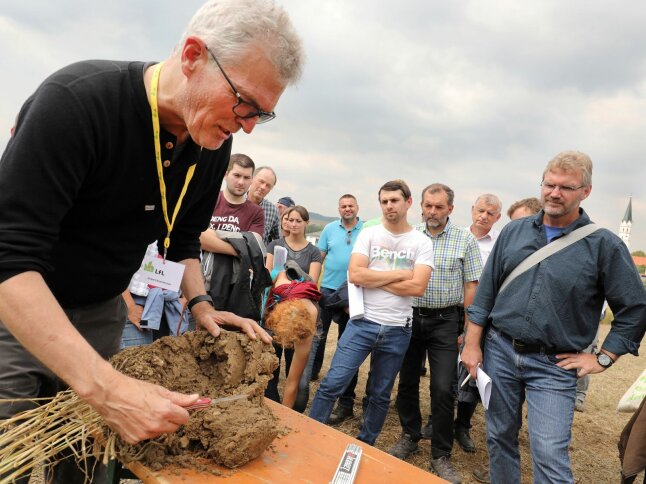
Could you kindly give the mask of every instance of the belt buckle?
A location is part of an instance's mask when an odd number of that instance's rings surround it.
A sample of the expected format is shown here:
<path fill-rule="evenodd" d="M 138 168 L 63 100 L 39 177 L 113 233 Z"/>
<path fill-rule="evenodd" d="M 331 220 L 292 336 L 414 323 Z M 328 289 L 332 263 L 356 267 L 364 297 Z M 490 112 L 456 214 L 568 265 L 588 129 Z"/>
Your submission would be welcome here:
<path fill-rule="evenodd" d="M 512 347 L 519 353 L 523 353 L 525 350 L 527 345 L 522 342 L 517 340 L 514 338 L 512 338 Z"/>

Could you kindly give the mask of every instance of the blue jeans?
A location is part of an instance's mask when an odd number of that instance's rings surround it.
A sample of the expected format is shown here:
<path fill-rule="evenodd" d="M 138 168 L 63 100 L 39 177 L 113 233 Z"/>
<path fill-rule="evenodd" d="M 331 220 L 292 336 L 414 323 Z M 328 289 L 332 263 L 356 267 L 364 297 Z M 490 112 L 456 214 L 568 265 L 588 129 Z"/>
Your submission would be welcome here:
<path fill-rule="evenodd" d="M 313 401 L 309 416 L 319 422 L 326 423 L 331 413 L 336 399 L 344 392 L 354 375 L 368 355 L 371 355 L 371 376 L 369 382 L 369 396 L 364 415 L 364 423 L 357 438 L 373 446 L 383 426 L 387 414 L 392 388 L 410 341 L 412 332 L 411 325 L 401 326 L 386 326 L 364 319 L 349 320 L 344 332 L 339 341 L 328 372 L 323 380 Z"/>
<path fill-rule="evenodd" d="M 520 354 L 515 351 L 510 342 L 491 327 L 486 334 L 484 350 L 484 371 L 493 379 L 489 408 L 486 414 L 488 451 L 490 456 L 490 474 L 492 484 L 521 482 L 520 459 L 518 448 L 518 433 L 521 426 L 523 401 L 527 400 L 528 427 L 534 470 L 534 483 L 573 483 L 568 448 L 570 443 L 577 381 L 576 370 L 564 370 L 556 365 L 556 356 L 539 353 Z"/>
<path fill-rule="evenodd" d="M 140 346 L 152 343 L 154 339 L 153 330 L 144 328 L 139 330 L 129 321 L 127 321 L 124 327 L 120 345 L 120 350 L 132 346 Z"/>
<path fill-rule="evenodd" d="M 323 295 L 321 313 L 320 318 L 322 325 L 322 332 L 319 344 L 317 348 L 312 373 L 318 376 L 323 365 L 327 337 L 332 321 L 336 322 L 338 326 L 338 339 L 340 339 L 346 327 L 349 320 L 349 314 L 345 311 L 341 309 L 331 310 L 325 308 L 325 299 L 336 291 L 331 289 L 322 287 L 321 292 Z M 344 392 L 339 399 L 339 406 L 352 410 L 354 405 L 354 401 L 356 397 L 355 390 L 358 380 L 358 372 L 357 372 Z"/>
<path fill-rule="evenodd" d="M 132 346 L 139 346 L 152 343 L 156 339 L 160 337 L 160 329 L 163 317 L 165 318 L 168 329 L 170 335 L 182 334 L 191 328 L 190 311 L 182 312 L 182 306 L 177 292 L 159 288 L 151 288 L 147 296 L 131 295 L 135 303 L 143 307 L 141 323 L 149 327 L 142 327 L 140 331 L 128 320 L 123 331 L 120 349 Z M 195 325 L 193 321 L 193 330 Z M 180 327 L 178 333 L 178 324 Z"/>

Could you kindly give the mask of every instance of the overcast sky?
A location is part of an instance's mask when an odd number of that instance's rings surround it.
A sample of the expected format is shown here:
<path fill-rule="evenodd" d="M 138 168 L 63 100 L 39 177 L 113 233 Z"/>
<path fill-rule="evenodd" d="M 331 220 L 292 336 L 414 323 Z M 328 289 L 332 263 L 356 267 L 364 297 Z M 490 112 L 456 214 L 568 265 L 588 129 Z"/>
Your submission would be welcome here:
<path fill-rule="evenodd" d="M 453 220 L 462 225 L 470 224 L 470 207 L 479 193 L 491 192 L 500 195 L 505 208 L 520 198 L 538 195 L 542 171 L 547 161 L 560 151 L 571 149 L 587 152 L 594 162 L 593 191 L 583 205 L 594 221 L 616 232 L 631 193 L 633 197 L 633 227 L 630 250 L 646 249 L 646 7 L 645 1 L 543 1 L 327 0 L 282 0 L 304 42 L 308 61 L 300 84 L 286 91 L 277 108 L 278 118 L 247 135 L 236 134 L 233 151 L 249 154 L 258 164 L 274 166 L 280 179 L 269 199 L 289 195 L 312 211 L 335 216 L 338 196 L 349 191 L 357 196 L 363 218 L 378 216 L 377 189 L 388 179 L 403 178 L 413 189 L 414 207 L 409 213 L 411 221 L 419 221 L 419 193 L 425 185 L 438 181 L 449 185 L 457 192 Z M 0 0 L 0 65 L 3 93 L 0 99 L 0 146 L 5 147 L 13 120 L 23 102 L 47 75 L 64 65 L 81 59 L 160 60 L 168 55 L 201 1 L 139 0 L 100 2 L 72 0 Z"/>

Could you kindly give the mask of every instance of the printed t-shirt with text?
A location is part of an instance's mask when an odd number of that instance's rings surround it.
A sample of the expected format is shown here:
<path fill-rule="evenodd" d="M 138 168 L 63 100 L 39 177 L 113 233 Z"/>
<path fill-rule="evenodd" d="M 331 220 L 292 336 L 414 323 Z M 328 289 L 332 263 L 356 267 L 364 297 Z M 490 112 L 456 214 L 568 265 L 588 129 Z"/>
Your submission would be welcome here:
<path fill-rule="evenodd" d="M 369 258 L 368 268 L 376 271 L 413 270 L 416 265 L 425 265 L 434 268 L 433 248 L 430 239 L 420 232 L 414 229 L 402 234 L 393 234 L 386 230 L 382 224 L 364 229 L 359 235 L 352 252 L 362 254 Z M 363 287 L 364 317 L 370 320 L 381 324 L 395 326 L 404 326 L 412 319 L 412 296 L 398 296 L 390 293 L 380 288 L 367 288 Z"/>
<path fill-rule="evenodd" d="M 209 227 L 213 230 L 221 230 L 229 232 L 245 232 L 249 231 L 257 233 L 262 236 L 264 232 L 264 212 L 261 207 L 247 200 L 241 204 L 232 204 L 227 201 L 221 191 L 219 196 L 212 215 Z"/>

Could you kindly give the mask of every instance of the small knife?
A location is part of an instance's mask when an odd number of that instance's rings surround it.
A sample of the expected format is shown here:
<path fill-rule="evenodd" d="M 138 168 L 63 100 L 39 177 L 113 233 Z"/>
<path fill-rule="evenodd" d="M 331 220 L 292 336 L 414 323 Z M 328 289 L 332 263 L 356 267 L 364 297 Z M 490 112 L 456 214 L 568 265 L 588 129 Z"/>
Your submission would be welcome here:
<path fill-rule="evenodd" d="M 220 403 L 225 402 L 248 398 L 248 395 L 243 394 L 236 395 L 218 398 L 213 399 L 206 397 L 199 398 L 195 403 L 191 405 L 183 408 L 187 410 L 194 410 L 206 408 L 213 405 Z"/>

